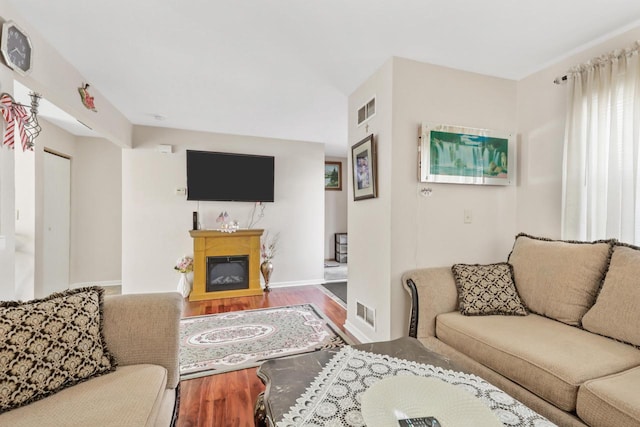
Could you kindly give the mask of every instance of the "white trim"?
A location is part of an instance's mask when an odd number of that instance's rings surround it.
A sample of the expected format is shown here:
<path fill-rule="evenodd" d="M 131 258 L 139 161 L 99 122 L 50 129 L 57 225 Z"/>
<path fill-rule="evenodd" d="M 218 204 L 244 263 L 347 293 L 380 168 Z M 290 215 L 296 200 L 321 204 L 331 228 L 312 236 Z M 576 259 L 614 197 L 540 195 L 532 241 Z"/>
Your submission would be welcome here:
<path fill-rule="evenodd" d="M 320 285 L 326 281 L 323 279 L 311 279 L 313 280 L 296 281 L 286 282 L 282 282 L 270 283 L 269 286 L 271 288 L 282 288 L 300 286 Z M 263 288 L 264 290 L 264 284 L 262 284 Z"/>
<path fill-rule="evenodd" d="M 368 337 L 367 334 L 362 331 L 347 319 L 345 322 L 344 327 L 347 331 L 362 343 L 369 343 L 374 341 L 374 340 Z"/>
<path fill-rule="evenodd" d="M 81 282 L 70 284 L 69 288 L 74 289 L 93 286 L 99 286 L 103 287 L 108 286 L 121 286 L 122 284 L 121 280 L 113 280 L 109 281 L 97 281 L 85 282 Z"/>
<path fill-rule="evenodd" d="M 344 279 L 336 279 L 326 280 L 326 279 L 321 282 L 323 283 L 337 283 L 346 282 L 348 281 L 347 278 L 342 278 Z"/>

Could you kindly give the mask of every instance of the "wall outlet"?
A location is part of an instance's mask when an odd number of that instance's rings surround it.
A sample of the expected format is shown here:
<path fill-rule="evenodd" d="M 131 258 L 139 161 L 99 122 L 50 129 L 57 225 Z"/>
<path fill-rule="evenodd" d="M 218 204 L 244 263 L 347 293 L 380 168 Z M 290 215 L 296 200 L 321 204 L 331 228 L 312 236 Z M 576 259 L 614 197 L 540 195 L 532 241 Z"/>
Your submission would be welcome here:
<path fill-rule="evenodd" d="M 464 223 L 467 224 L 471 224 L 472 222 L 472 211 L 469 209 L 465 209 L 464 212 Z"/>

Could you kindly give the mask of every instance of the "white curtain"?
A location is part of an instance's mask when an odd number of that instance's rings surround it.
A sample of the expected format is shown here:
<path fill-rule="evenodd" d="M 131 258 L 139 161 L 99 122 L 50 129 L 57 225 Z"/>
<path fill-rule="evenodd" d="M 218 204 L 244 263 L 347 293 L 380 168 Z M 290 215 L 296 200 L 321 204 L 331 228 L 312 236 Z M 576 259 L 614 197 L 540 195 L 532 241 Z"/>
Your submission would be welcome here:
<path fill-rule="evenodd" d="M 570 70 L 568 77 L 569 88 L 564 148 L 562 232 L 564 239 L 585 240 L 616 238 L 627 243 L 640 244 L 640 187 L 638 172 L 640 157 L 640 59 L 638 52 L 640 44 L 636 43 L 635 47 L 622 51 L 616 51 Z"/>

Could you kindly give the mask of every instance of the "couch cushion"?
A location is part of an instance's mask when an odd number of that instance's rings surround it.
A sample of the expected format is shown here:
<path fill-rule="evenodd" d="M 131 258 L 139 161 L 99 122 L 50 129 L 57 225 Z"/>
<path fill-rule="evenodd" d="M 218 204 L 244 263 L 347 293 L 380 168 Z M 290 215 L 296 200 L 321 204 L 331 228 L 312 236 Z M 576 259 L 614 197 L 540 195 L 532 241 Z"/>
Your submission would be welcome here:
<path fill-rule="evenodd" d="M 0 415 L 0 425 L 19 427 L 46 426 L 101 426 L 128 427 L 153 426 L 164 395 L 167 376 L 166 368 L 156 365 L 130 365 L 119 368 L 114 372 L 83 382 L 46 398 Z"/>
<path fill-rule="evenodd" d="M 27 302 L 17 302 L 13 301 L 0 303 L 0 413 L 43 398 L 94 376 L 103 374 L 115 369 L 115 362 L 106 347 L 102 332 L 102 317 L 103 289 L 98 287 L 88 287 L 54 294 L 46 298 Z"/>
<path fill-rule="evenodd" d="M 640 248 L 632 246 L 624 246 L 618 245 L 614 249 L 611 261 L 602 288 L 594 306 L 585 314 L 582 320 L 582 325 L 587 330 L 635 345 L 640 347 L 640 318 L 638 311 L 640 304 L 640 285 L 638 281 L 640 274 Z"/>
<path fill-rule="evenodd" d="M 514 315 L 527 315 L 527 310 L 523 305 L 517 293 L 513 279 L 512 266 L 506 262 L 486 265 L 480 265 L 456 264 L 452 266 L 452 270 L 458 290 L 460 312 L 465 315 L 489 315 L 493 314 Z"/>
<path fill-rule="evenodd" d="M 581 318 L 594 303 L 601 283 L 604 278 L 612 249 L 611 241 L 580 242 L 557 241 L 529 236 L 525 234 L 518 234 L 508 262 L 513 265 L 515 283 L 521 299 L 530 311 L 572 325 L 580 325 Z"/>
<path fill-rule="evenodd" d="M 640 366 L 633 369 L 602 378 L 585 382 L 579 389 L 577 404 L 577 414 L 589 425 L 594 427 L 605 426 L 640 426 Z"/>
<path fill-rule="evenodd" d="M 517 383 L 565 411 L 575 410 L 578 387 L 587 380 L 604 376 L 640 365 L 640 351 L 633 347 L 538 315 L 520 316 L 498 316 L 466 317 L 456 312 L 438 315 L 436 322 L 436 333 L 438 338 L 450 346 Z"/>

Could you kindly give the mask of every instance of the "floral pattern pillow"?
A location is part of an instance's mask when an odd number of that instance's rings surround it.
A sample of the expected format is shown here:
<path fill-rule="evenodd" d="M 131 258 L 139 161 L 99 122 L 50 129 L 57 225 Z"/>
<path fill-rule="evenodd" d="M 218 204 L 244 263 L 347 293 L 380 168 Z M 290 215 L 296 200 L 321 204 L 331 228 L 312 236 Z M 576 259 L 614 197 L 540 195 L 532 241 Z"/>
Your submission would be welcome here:
<path fill-rule="evenodd" d="M 43 299 L 26 302 L 0 302 L 0 413 L 22 406 L 50 395 L 89 378 L 107 373 L 115 369 L 116 362 L 107 349 L 102 332 L 102 317 L 103 289 L 98 287 L 88 287 L 55 294 Z"/>
<path fill-rule="evenodd" d="M 458 291 L 459 305 L 460 312 L 465 315 L 527 315 L 528 311 L 521 301 L 516 289 L 513 278 L 513 270 L 511 265 L 507 263 L 496 263 L 498 264 L 480 265 L 457 264 L 452 266 L 452 270 Z"/>

